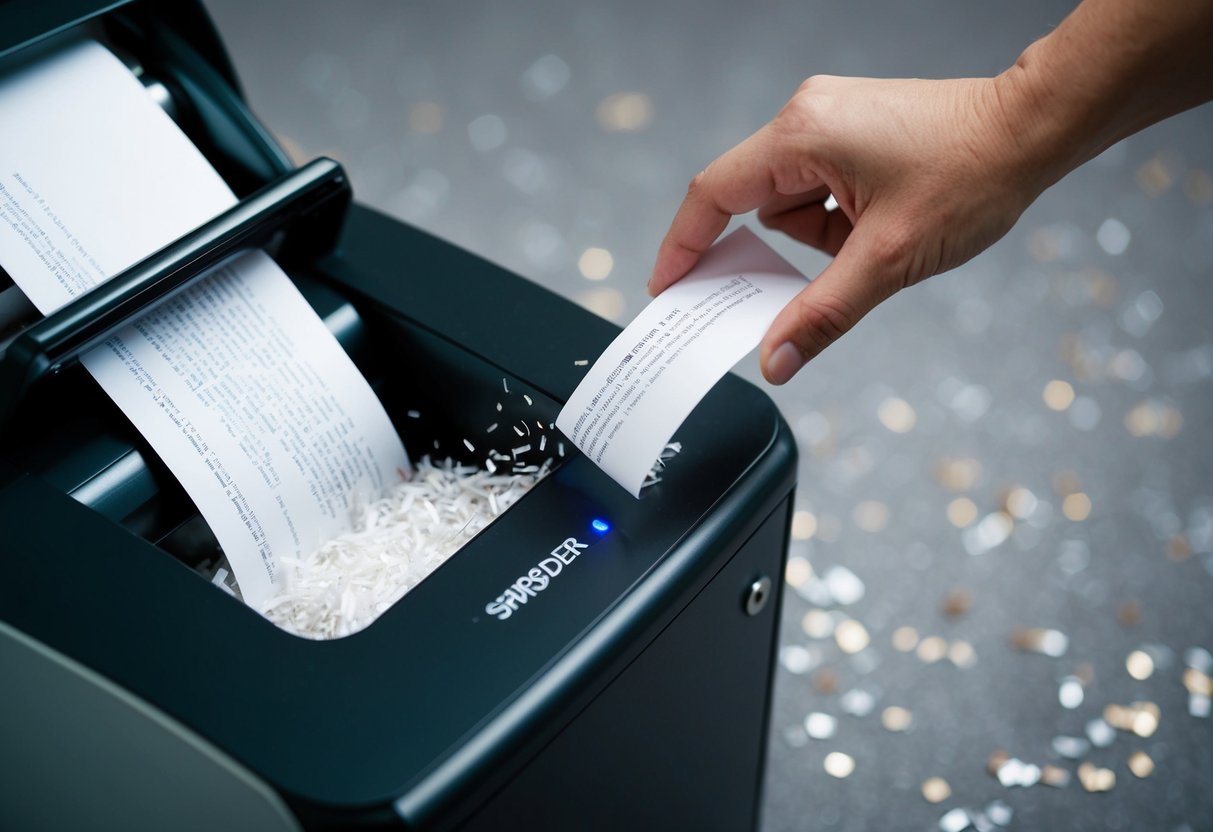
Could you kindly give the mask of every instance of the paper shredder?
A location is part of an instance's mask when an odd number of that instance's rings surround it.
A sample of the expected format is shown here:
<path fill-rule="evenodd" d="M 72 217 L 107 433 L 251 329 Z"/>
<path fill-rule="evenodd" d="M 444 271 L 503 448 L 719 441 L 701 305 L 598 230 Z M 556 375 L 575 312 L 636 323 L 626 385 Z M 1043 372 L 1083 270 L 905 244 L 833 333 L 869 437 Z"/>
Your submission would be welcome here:
<path fill-rule="evenodd" d="M 0 358 L 0 823 L 4 829 L 580 829 L 740 830 L 757 825 L 795 461 L 795 443 L 769 398 L 737 377 L 725 376 L 677 433 L 684 450 L 638 501 L 575 453 L 363 632 L 327 642 L 292 637 L 210 583 L 194 567 L 217 546 L 189 497 L 75 358 L 240 247 L 267 246 L 373 384 L 412 454 L 462 455 L 462 437 L 483 429 L 503 382 L 533 398 L 532 414 L 551 421 L 586 369 L 573 361 L 596 356 L 619 330 L 560 297 L 439 239 L 354 203 L 340 165 L 322 159 L 296 170 L 247 108 L 219 38 L 200 4 L 179 0 L 10 0 L 0 5 L 0 70 L 67 37 L 94 36 L 123 57 L 242 199 L 236 207 L 57 312 L 23 327 Z M 572 539 L 580 545 L 557 579 L 505 621 L 486 614 L 486 602 Z"/>

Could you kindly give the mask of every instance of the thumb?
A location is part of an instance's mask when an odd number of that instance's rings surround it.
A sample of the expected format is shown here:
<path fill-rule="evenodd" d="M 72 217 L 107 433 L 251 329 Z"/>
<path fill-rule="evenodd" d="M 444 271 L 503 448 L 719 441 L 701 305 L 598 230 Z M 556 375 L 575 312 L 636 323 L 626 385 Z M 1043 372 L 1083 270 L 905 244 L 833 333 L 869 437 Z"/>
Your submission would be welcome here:
<path fill-rule="evenodd" d="M 782 310 L 770 327 L 761 345 L 760 359 L 763 375 L 772 384 L 781 385 L 787 382 L 810 360 L 852 328 L 860 319 L 893 293 L 898 284 L 877 265 L 883 258 L 868 256 L 866 241 L 853 232 L 831 264 Z"/>

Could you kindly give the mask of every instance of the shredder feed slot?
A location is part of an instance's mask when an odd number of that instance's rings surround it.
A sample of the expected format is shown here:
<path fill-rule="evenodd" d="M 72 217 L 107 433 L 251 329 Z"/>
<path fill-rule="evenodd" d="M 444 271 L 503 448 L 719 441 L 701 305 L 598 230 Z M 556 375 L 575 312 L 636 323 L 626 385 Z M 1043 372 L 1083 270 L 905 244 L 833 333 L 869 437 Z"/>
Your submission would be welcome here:
<path fill-rule="evenodd" d="M 0 362 L 0 431 L 33 383 L 58 371 L 127 323 L 145 314 L 191 284 L 213 266 L 239 250 L 278 243 L 280 260 L 307 260 L 326 254 L 335 244 L 352 192 L 341 164 L 322 157 L 256 191 L 235 206 L 71 302 L 20 334 L 9 346 Z"/>

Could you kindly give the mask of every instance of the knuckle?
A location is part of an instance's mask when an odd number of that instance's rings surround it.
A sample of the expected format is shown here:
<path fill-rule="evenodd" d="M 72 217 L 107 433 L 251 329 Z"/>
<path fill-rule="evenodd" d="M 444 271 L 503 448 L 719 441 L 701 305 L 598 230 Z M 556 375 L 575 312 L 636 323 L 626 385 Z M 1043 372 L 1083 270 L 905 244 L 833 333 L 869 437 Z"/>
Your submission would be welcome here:
<path fill-rule="evenodd" d="M 808 93 L 814 93 L 829 85 L 833 77 L 826 75 L 818 74 L 809 77 L 800 83 L 797 89 L 797 96 Z"/>
<path fill-rule="evenodd" d="M 801 135 L 820 120 L 822 106 L 820 100 L 815 97 L 798 95 L 787 103 L 776 116 L 771 125 L 776 134 L 785 137 L 795 137 Z"/>
<path fill-rule="evenodd" d="M 796 92 L 779 112 L 773 121 L 773 125 L 777 131 L 793 135 L 799 135 L 829 122 L 832 96 L 829 90 L 829 78 L 825 76 L 812 76 L 800 84 Z"/>
<path fill-rule="evenodd" d="M 870 253 L 873 263 L 881 273 L 894 274 L 904 271 L 906 262 L 913 254 L 913 236 L 904 225 L 896 224 L 888 224 L 873 236 Z"/>
<path fill-rule="evenodd" d="M 835 295 L 826 294 L 803 302 L 798 306 L 797 319 L 797 330 L 808 343 L 802 343 L 802 348 L 814 356 L 836 341 L 856 324 L 861 316 L 853 305 L 844 299 Z"/>
<path fill-rule="evenodd" d="M 689 195 L 697 193 L 701 191 L 708 174 L 706 167 L 693 176 L 687 187 L 687 194 Z"/>

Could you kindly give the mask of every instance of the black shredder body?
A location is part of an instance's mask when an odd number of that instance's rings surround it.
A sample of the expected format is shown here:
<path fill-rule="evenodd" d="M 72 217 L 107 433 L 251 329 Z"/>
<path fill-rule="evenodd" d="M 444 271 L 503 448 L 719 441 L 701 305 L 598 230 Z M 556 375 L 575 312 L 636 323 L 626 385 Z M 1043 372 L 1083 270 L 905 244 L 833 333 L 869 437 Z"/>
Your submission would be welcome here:
<path fill-rule="evenodd" d="M 422 232 L 352 202 L 340 166 L 324 160 L 297 171 L 247 109 L 220 41 L 204 11 L 195 3 L 10 0 L 0 4 L 0 71 L 63 38 L 98 37 L 168 97 L 174 118 L 243 200 L 237 209 L 88 295 L 96 302 L 37 321 L 0 358 L 0 815 L 0 829 L 88 829 L 745 830 L 757 826 L 795 454 L 787 427 L 766 395 L 734 376 L 725 376 L 677 432 L 683 450 L 638 501 L 573 451 L 534 489 L 365 630 L 339 640 L 309 641 L 288 634 L 210 584 L 194 567 L 215 552 L 213 538 L 190 500 L 143 439 L 71 357 L 108 330 L 146 309 L 110 284 L 197 277 L 198 265 L 237 244 L 266 244 L 374 386 L 412 455 L 466 456 L 461 439 L 485 428 L 505 382 L 513 393 L 500 417 L 552 421 L 586 369 L 573 362 L 596 357 L 619 330 L 536 285 Z M 571 539 L 584 545 L 548 588 L 504 621 L 485 613 L 488 602 Z M 323 185 L 323 210 L 297 206 Z M 48 358 L 43 346 L 76 346 Z"/>

